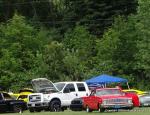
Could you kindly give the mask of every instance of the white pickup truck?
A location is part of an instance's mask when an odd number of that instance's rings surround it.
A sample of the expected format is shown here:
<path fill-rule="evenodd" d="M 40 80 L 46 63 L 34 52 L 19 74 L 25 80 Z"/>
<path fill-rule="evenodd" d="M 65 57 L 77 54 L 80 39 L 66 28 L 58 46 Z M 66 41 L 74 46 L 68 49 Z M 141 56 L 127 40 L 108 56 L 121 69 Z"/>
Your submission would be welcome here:
<path fill-rule="evenodd" d="M 39 113 L 41 110 L 56 111 L 60 111 L 65 109 L 70 106 L 72 100 L 76 98 L 79 98 L 84 96 L 88 96 L 89 94 L 89 90 L 87 84 L 84 82 L 75 82 L 77 81 L 71 82 L 73 81 L 67 82 L 60 82 L 53 84 L 52 82 L 45 78 L 36 78 L 38 79 L 33 79 L 32 82 L 33 88 L 35 89 L 37 93 L 33 93 L 29 95 L 28 96 L 28 101 L 27 106 L 30 112 L 38 111 Z"/>

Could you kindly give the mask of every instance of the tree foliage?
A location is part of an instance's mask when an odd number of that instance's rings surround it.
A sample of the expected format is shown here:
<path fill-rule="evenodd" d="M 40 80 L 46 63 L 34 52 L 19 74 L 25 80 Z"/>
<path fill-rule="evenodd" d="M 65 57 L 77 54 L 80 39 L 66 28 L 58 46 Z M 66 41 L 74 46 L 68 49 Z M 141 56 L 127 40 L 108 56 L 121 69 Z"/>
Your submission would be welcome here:
<path fill-rule="evenodd" d="M 149 12 L 150 8 L 150 4 L 149 0 L 139 0 L 138 4 L 137 13 L 136 11 L 137 1 L 135 0 L 94 0 L 51 0 L 53 1 L 47 0 L 43 1 L 39 0 L 21 0 L 23 1 L 17 0 L 0 0 L 0 53 L 0 84 L 8 90 L 9 89 L 17 90 L 23 87 L 29 86 L 31 79 L 39 77 L 45 77 L 53 81 L 74 80 L 84 80 L 93 76 L 104 73 L 121 76 L 128 79 L 135 87 L 143 89 L 149 89 L 150 71 L 150 51 L 150 42 L 149 38 L 150 24 L 150 17 Z"/>
<path fill-rule="evenodd" d="M 21 85 L 27 86 L 29 84 L 25 84 L 27 80 L 28 82 L 33 78 L 28 74 L 33 74 L 34 73 L 31 73 L 35 71 L 31 71 L 38 66 L 39 66 L 40 63 L 36 63 L 39 58 L 37 54 L 43 49 L 43 45 L 45 44 L 45 40 L 46 32 L 44 38 L 41 37 L 39 31 L 35 29 L 26 22 L 24 17 L 18 15 L 14 15 L 14 17 L 6 24 L 1 24 L 0 29 L 1 34 L 0 39 L 1 39 L 0 48 L 1 46 L 0 53 L 0 74 L 2 79 L 0 80 L 1 84 L 5 83 L 6 82 L 2 80 L 4 79 L 5 80 L 11 81 L 6 84 L 10 86 L 14 85 L 14 82 L 19 82 L 21 78 L 22 80 L 21 81 L 25 83 Z"/>
<path fill-rule="evenodd" d="M 59 28 L 60 33 L 64 33 L 65 32 L 70 28 L 74 28 L 76 25 L 78 23 L 87 27 L 87 28 L 92 34 L 97 35 L 102 35 L 105 30 L 112 24 L 113 20 L 116 15 L 124 15 L 126 16 L 132 13 L 136 13 L 137 1 L 138 0 L 85 0 L 35 0 L 1 0 L 0 5 L 0 21 L 4 22 L 8 20 L 13 16 L 14 12 L 17 12 L 22 15 L 29 19 L 32 23 L 40 26 L 43 25 L 49 28 Z"/>
<path fill-rule="evenodd" d="M 148 36 L 149 36 L 149 25 L 148 21 L 149 17 L 149 2 L 145 0 L 146 1 L 139 1 L 139 5 L 137 15 L 130 15 L 127 20 L 119 17 L 115 22 L 112 27 L 111 29 L 104 34 L 103 39 L 99 41 L 97 45 L 98 51 L 97 59 L 98 63 L 97 67 L 100 64 L 104 66 L 101 70 L 105 69 L 104 72 L 108 72 L 114 75 L 127 75 L 126 77 L 137 87 L 143 88 L 147 88 L 147 90 L 149 86 L 147 80 L 149 80 L 149 71 L 150 73 L 149 64 L 149 48 L 150 44 Z M 147 84 L 147 87 L 146 87 L 142 84 Z"/>
<path fill-rule="evenodd" d="M 66 12 L 63 17 L 64 21 L 67 21 L 67 23 L 65 23 L 65 25 L 71 27 L 77 23 L 78 23 L 87 27 L 88 30 L 94 35 L 96 35 L 101 36 L 105 30 L 107 30 L 109 26 L 111 26 L 115 16 L 120 15 L 128 16 L 129 14 L 134 13 L 136 12 L 137 2 L 137 0 L 110 0 L 81 0 L 65 0 L 68 2 Z"/>

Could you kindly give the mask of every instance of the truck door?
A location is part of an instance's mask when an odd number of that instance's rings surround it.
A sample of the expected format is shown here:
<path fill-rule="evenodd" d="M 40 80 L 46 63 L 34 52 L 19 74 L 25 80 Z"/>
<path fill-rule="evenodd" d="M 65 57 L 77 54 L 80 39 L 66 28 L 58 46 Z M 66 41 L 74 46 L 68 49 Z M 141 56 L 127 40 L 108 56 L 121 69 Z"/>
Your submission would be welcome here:
<path fill-rule="evenodd" d="M 73 83 L 69 83 L 69 85 L 68 83 L 64 89 L 63 88 L 63 92 L 62 101 L 63 105 L 70 105 L 72 100 L 79 97 L 78 96 L 77 94 L 76 96 L 76 92 L 75 87 Z"/>
<path fill-rule="evenodd" d="M 86 90 L 84 83 L 76 83 L 77 85 L 77 89 L 78 89 L 77 93 L 78 97 L 81 97 L 88 96 L 89 92 L 89 91 Z"/>

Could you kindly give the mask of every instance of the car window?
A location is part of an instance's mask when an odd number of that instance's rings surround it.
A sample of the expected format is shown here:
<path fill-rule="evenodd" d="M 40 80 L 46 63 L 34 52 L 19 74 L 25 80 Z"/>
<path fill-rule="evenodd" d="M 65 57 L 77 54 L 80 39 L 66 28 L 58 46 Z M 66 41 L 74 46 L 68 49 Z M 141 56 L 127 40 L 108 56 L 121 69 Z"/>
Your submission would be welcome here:
<path fill-rule="evenodd" d="M 27 95 L 21 95 L 17 98 L 19 99 L 23 99 L 27 98 Z"/>
<path fill-rule="evenodd" d="M 10 94 L 5 93 L 3 93 L 4 99 L 9 100 L 13 98 L 9 95 Z"/>
<path fill-rule="evenodd" d="M 106 95 L 122 95 L 122 92 L 118 89 L 106 89 L 102 90 L 96 90 L 96 94 L 97 96 Z"/>
<path fill-rule="evenodd" d="M 85 88 L 84 84 L 82 83 L 77 83 L 78 91 L 86 91 Z"/>
<path fill-rule="evenodd" d="M 147 95 L 150 93 L 146 92 L 142 94 Z"/>
<path fill-rule="evenodd" d="M 65 88 L 67 88 L 71 91 L 69 92 L 75 92 L 75 89 L 74 84 L 67 84 Z"/>

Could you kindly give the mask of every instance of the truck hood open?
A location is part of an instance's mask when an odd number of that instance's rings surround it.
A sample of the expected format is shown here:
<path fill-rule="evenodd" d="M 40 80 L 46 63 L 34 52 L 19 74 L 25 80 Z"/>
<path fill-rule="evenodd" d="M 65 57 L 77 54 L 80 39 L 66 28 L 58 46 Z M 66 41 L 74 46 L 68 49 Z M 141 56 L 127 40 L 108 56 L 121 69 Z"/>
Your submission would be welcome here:
<path fill-rule="evenodd" d="M 31 82 L 34 89 L 37 93 L 44 93 L 49 92 L 53 93 L 54 92 L 58 92 L 58 90 L 54 84 L 49 80 L 45 78 L 36 78 L 38 79 L 33 79 Z"/>

